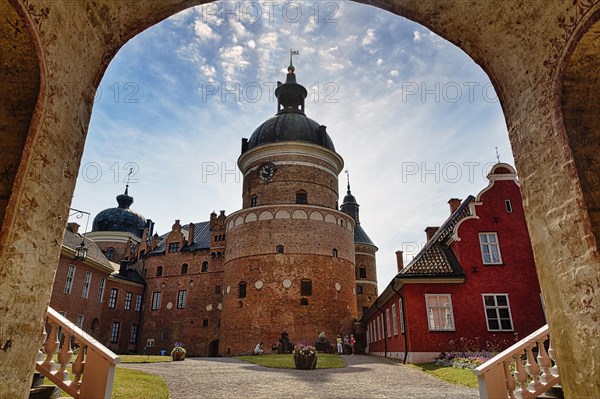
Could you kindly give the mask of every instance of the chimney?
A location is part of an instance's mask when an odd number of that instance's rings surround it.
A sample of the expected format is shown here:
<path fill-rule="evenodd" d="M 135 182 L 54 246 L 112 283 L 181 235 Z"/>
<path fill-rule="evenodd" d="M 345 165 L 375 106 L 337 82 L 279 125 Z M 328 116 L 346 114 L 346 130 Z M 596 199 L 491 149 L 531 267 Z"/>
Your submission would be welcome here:
<path fill-rule="evenodd" d="M 67 225 L 70 231 L 76 234 L 78 234 L 78 230 L 80 226 L 78 223 L 74 222 L 69 222 Z"/>
<path fill-rule="evenodd" d="M 152 236 L 151 243 L 151 250 L 154 250 L 158 246 L 160 239 L 157 233 L 156 233 Z"/>
<path fill-rule="evenodd" d="M 120 262 L 120 266 L 119 273 L 120 275 L 125 276 L 127 273 L 127 267 L 128 261 L 126 260 L 121 260 Z"/>
<path fill-rule="evenodd" d="M 190 222 L 188 228 L 188 244 L 186 245 L 192 245 L 194 244 L 195 226 L 194 224 Z"/>
<path fill-rule="evenodd" d="M 425 231 L 425 233 L 426 231 L 427 241 L 429 241 L 437 231 L 440 228 L 438 227 L 433 227 L 429 226 L 431 227 L 426 227 Z"/>
<path fill-rule="evenodd" d="M 210 222 L 209 226 L 210 230 L 213 230 L 216 224 L 217 214 L 213 211 L 210 215 Z"/>
<path fill-rule="evenodd" d="M 399 250 L 397 252 L 396 250 L 397 266 L 397 271 L 400 272 L 402 271 L 404 267 L 403 262 L 403 251 Z"/>
<path fill-rule="evenodd" d="M 450 207 L 450 212 L 451 214 L 461 205 L 462 201 L 461 199 L 455 198 L 451 198 L 448 202 L 448 203 Z"/>

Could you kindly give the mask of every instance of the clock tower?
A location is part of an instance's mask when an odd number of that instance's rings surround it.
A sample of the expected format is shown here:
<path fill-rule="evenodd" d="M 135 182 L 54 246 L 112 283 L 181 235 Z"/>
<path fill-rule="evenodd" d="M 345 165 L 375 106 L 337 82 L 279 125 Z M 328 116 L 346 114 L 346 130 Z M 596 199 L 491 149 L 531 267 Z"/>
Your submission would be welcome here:
<path fill-rule="evenodd" d="M 322 331 L 331 337 L 352 332 L 353 321 L 357 318 L 356 294 L 354 232 L 355 222 L 352 217 L 338 210 L 338 176 L 344 164 L 324 126 L 305 115 L 306 88 L 296 82 L 295 69 L 290 63 L 285 83 L 279 82 L 275 93 L 278 100 L 277 114 L 260 125 L 248 139 L 242 139 L 242 152 L 237 163 L 243 175 L 243 208 L 227 217 L 226 228 L 228 244 L 225 257 L 224 272 L 220 351 L 223 355 L 249 352 L 258 342 L 277 343 L 282 331 L 286 330 L 292 342 L 314 342 Z"/>

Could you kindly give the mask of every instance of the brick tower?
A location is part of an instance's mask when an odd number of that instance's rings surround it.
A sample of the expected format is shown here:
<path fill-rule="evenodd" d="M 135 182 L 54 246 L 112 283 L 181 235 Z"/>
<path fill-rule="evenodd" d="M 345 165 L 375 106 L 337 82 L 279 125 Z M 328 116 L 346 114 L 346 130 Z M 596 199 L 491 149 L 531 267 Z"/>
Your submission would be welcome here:
<path fill-rule="evenodd" d="M 323 330 L 330 338 L 338 334 L 349 334 L 356 318 L 354 220 L 348 215 L 337 210 L 338 192 L 338 176 L 343 168 L 343 159 L 337 153 L 326 128 L 305 115 L 304 106 L 307 90 L 297 82 L 290 59 L 286 83 L 279 82 L 275 93 L 278 100 L 278 113 L 256 129 L 250 138 L 242 140 L 242 152 L 237 164 L 243 174 L 243 208 L 227 217 L 226 222 L 227 247 L 224 266 L 220 353 L 225 355 L 248 352 L 259 342 L 265 342 L 267 347 L 276 342 L 285 328 L 292 342 L 313 342 Z"/>

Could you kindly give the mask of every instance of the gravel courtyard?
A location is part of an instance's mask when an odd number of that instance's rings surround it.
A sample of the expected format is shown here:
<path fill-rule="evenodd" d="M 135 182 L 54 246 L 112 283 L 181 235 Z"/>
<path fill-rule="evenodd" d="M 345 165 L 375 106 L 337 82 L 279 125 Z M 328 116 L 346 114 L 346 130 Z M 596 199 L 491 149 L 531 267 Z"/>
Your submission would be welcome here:
<path fill-rule="evenodd" d="M 172 399 L 221 398 L 233 399 L 238 398 L 267 398 L 271 399 L 284 398 L 354 398 L 358 399 L 395 398 L 458 399 L 478 398 L 477 390 L 473 388 L 460 387 L 440 381 L 434 377 L 390 360 L 371 356 L 358 355 L 343 357 L 347 367 L 340 369 L 331 369 L 308 371 L 289 369 L 271 369 L 241 361 L 234 358 L 186 358 L 184 362 L 139 364 L 123 364 L 118 366 L 146 371 L 164 378 L 170 390 Z"/>

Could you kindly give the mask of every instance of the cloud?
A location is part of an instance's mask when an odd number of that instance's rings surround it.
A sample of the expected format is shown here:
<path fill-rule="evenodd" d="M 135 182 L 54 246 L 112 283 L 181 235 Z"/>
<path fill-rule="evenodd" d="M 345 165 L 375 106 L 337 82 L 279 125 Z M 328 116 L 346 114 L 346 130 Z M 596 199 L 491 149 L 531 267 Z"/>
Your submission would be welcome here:
<path fill-rule="evenodd" d="M 256 47 L 256 42 L 252 39 L 251 39 L 247 42 L 246 43 L 247 47 L 251 49 L 255 49 Z"/>
<path fill-rule="evenodd" d="M 207 24 L 200 20 L 196 20 L 194 23 L 194 32 L 196 36 L 201 41 L 206 42 L 210 40 L 216 40 L 220 39 L 220 35 L 214 32 L 211 27 Z"/>
<path fill-rule="evenodd" d="M 227 47 L 221 47 L 219 51 L 221 62 L 221 66 L 223 70 L 223 77 L 226 82 L 231 82 L 236 80 L 236 72 L 239 70 L 244 70 L 250 63 L 244 59 L 243 53 L 244 51 L 243 47 L 238 45 L 239 46 Z"/>
<path fill-rule="evenodd" d="M 376 63 L 379 67 L 380 66 L 383 64 L 383 61 L 380 57 L 379 59 L 377 59 Z"/>
<path fill-rule="evenodd" d="M 398 69 L 394 69 L 389 72 L 390 76 L 394 77 L 398 77 L 399 76 L 399 72 Z"/>
<path fill-rule="evenodd" d="M 362 41 L 362 45 L 366 46 L 374 42 L 376 38 L 375 34 L 375 30 L 373 28 L 369 28 L 366 35 L 363 39 Z"/>
<path fill-rule="evenodd" d="M 413 41 L 415 41 L 416 42 L 421 40 L 421 33 L 419 31 L 415 30 L 414 32 L 413 30 Z"/>

